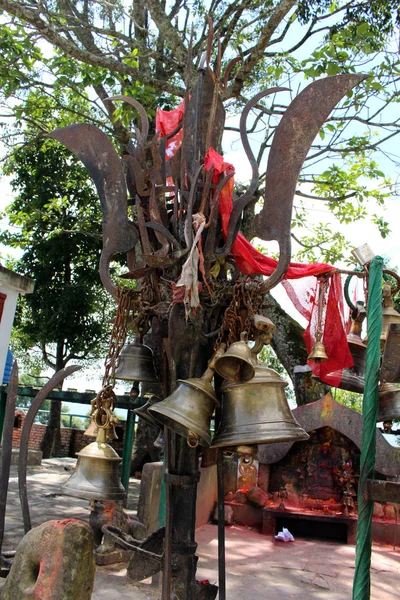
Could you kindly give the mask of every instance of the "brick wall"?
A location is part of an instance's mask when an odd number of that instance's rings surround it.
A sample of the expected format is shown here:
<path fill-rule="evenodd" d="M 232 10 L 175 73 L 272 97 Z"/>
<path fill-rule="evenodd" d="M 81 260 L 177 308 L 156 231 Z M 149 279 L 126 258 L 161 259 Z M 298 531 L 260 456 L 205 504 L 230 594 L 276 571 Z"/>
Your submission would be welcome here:
<path fill-rule="evenodd" d="M 64 457 L 68 456 L 73 457 L 85 446 L 95 439 L 83 435 L 84 431 L 80 430 L 61 427 L 61 449 L 60 456 Z M 45 425 L 35 423 L 32 427 L 29 442 L 29 449 L 36 450 L 40 450 L 40 446 L 46 429 Z M 16 411 L 15 426 L 13 430 L 13 448 L 18 448 L 20 444 L 22 429 L 25 418 L 23 411 Z M 124 434 L 124 428 L 125 424 L 121 424 L 122 426 L 117 428 L 118 439 L 113 441 L 112 446 L 122 457 Z"/>

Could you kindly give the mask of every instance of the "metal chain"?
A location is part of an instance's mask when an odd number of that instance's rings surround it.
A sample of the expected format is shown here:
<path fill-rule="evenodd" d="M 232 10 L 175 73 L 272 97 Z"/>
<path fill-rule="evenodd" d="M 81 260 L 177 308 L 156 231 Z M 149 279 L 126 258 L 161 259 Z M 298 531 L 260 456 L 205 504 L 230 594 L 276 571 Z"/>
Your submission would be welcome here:
<path fill-rule="evenodd" d="M 228 346 L 239 339 L 241 331 L 245 331 L 250 334 L 253 324 L 253 317 L 259 311 L 264 299 L 264 295 L 259 292 L 261 282 L 247 278 L 238 280 L 233 286 L 232 299 L 230 304 L 225 311 L 221 328 L 214 346 L 214 351 L 218 348 L 222 342 L 226 342 Z"/>
<path fill-rule="evenodd" d="M 114 424 L 118 421 L 113 413 L 116 402 L 116 398 L 113 388 L 115 384 L 115 371 L 117 366 L 121 351 L 125 343 L 127 335 L 127 324 L 131 313 L 139 302 L 138 291 L 125 287 L 118 288 L 117 294 L 117 311 L 115 320 L 112 328 L 108 353 L 105 360 L 105 370 L 102 382 L 102 388 L 95 398 L 91 402 L 92 406 L 90 415 L 97 428 L 101 428 L 106 430 L 113 429 Z"/>
<path fill-rule="evenodd" d="M 138 294 L 136 290 L 130 289 L 124 286 L 119 288 L 117 294 L 117 311 L 116 316 L 111 333 L 109 348 L 107 356 L 105 360 L 105 371 L 102 384 L 103 388 L 111 385 L 113 388 L 115 384 L 115 370 L 118 364 L 118 360 L 122 349 L 125 343 L 127 335 L 127 325 L 130 313 L 133 309 L 134 301 Z"/>

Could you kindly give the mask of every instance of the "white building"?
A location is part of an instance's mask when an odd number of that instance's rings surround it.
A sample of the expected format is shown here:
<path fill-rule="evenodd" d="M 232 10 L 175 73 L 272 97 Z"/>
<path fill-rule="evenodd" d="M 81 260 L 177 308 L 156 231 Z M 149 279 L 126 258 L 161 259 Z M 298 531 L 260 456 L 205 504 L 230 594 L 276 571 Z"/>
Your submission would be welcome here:
<path fill-rule="evenodd" d="M 27 293 L 32 293 L 34 288 L 34 281 L 28 277 L 22 276 L 0 265 L 0 383 L 3 379 L 4 370 L 10 338 L 18 297 L 19 294 L 24 295 Z"/>

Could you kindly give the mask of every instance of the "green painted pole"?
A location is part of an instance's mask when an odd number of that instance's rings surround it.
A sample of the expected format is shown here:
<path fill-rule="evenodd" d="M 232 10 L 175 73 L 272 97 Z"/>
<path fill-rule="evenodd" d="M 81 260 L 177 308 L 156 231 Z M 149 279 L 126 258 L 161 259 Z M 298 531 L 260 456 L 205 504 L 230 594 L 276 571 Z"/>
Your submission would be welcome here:
<path fill-rule="evenodd" d="M 130 471 L 132 456 L 132 449 L 134 440 L 134 436 L 135 414 L 132 409 L 128 409 L 123 451 L 121 474 L 121 481 L 126 490 L 127 494 L 129 490 L 129 483 Z"/>
<path fill-rule="evenodd" d="M 367 320 L 367 329 L 368 341 L 366 355 L 366 370 L 363 403 L 363 418 L 358 495 L 358 518 L 356 548 L 356 562 L 353 586 L 353 600 L 370 600 L 370 575 L 372 540 L 372 519 L 374 503 L 368 500 L 365 494 L 366 480 L 373 477 L 374 471 L 376 451 L 376 423 L 378 414 L 380 358 L 380 339 L 382 324 L 382 287 L 383 259 L 378 256 L 372 260 L 369 270 Z"/>

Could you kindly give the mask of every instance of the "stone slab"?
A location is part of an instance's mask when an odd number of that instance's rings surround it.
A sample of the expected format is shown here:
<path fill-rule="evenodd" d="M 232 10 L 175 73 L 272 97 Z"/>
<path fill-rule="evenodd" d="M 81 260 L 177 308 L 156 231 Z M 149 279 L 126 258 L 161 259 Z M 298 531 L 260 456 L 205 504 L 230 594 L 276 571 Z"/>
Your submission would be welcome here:
<path fill-rule="evenodd" d="M 37 450 L 33 450 L 29 449 L 28 451 L 27 466 L 40 466 L 42 461 L 42 457 L 43 455 L 41 451 Z M 11 465 L 16 467 L 19 463 L 19 448 L 13 448 L 11 458 Z M 2 448 L 0 448 L 0 461 L 2 456 Z"/>

